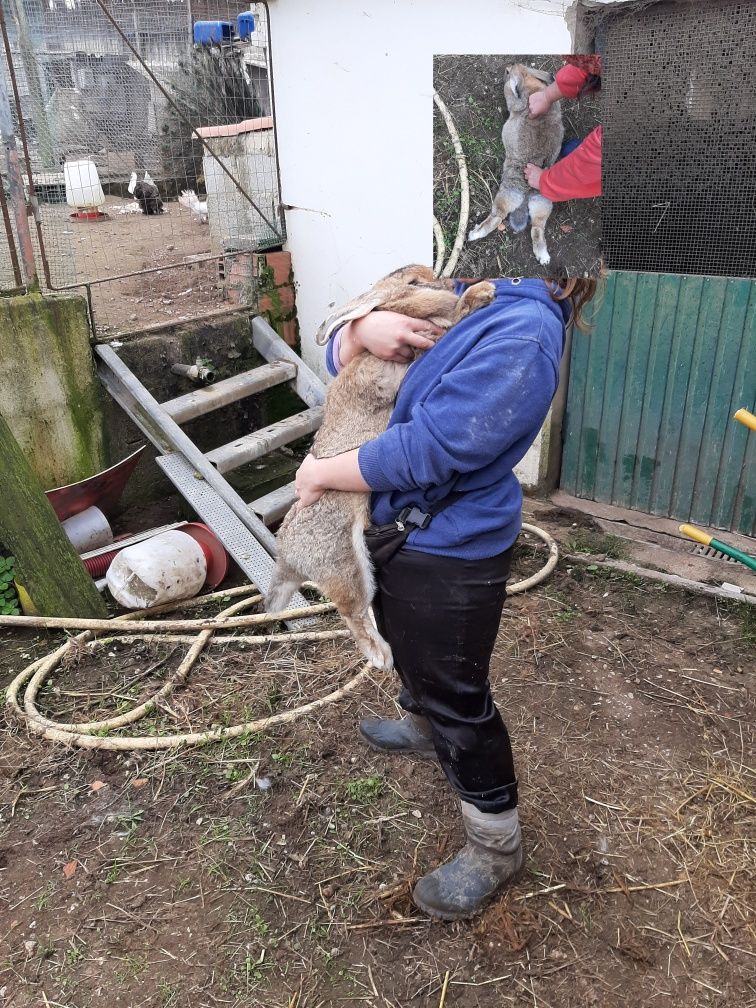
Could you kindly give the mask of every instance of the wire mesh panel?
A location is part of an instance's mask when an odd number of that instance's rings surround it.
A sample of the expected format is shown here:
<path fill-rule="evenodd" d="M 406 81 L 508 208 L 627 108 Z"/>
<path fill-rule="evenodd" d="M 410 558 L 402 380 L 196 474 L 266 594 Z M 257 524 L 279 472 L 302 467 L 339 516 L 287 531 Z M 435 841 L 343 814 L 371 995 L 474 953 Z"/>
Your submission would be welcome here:
<path fill-rule="evenodd" d="M 113 281 L 95 295 L 118 325 L 159 320 L 180 297 L 184 316 L 221 300 L 217 263 L 208 259 L 274 247 L 283 241 L 269 84 L 267 24 L 263 5 L 215 0 L 2 0 L 20 106 L 12 109 L 17 129 L 25 125 L 32 164 L 31 179 L 38 201 L 51 288 Z M 157 274 L 144 271 L 186 263 L 193 271 L 190 277 L 178 270 Z M 10 65 L 3 54 L 2 69 L 8 79 Z"/>
<path fill-rule="evenodd" d="M 603 89 L 605 122 L 603 164 L 603 240 L 607 265 L 612 269 L 752 277 L 756 275 L 756 78 L 752 72 L 756 55 L 756 5 L 752 2 L 650 2 L 645 1 L 594 14 L 594 29 L 605 46 Z"/>

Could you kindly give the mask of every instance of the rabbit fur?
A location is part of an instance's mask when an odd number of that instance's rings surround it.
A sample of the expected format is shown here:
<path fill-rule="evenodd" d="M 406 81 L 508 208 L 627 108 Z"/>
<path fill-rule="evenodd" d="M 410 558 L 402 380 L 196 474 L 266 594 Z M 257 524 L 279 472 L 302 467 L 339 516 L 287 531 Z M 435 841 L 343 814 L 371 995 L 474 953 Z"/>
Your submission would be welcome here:
<path fill-rule="evenodd" d="M 489 216 L 469 232 L 468 239 L 472 241 L 485 237 L 496 229 L 503 230 L 508 219 L 513 231 L 523 231 L 530 219 L 532 248 L 535 256 L 541 265 L 548 265 L 550 258 L 545 237 L 545 225 L 554 206 L 549 199 L 529 187 L 524 175 L 525 166 L 529 163 L 545 168 L 554 164 L 560 152 L 564 134 L 560 102 L 555 102 L 546 114 L 534 119 L 529 117 L 529 96 L 537 91 L 544 90 L 552 80 L 551 75 L 519 64 L 508 66 L 504 93 L 509 115 L 502 128 L 502 139 L 505 155 L 501 179 Z"/>
<path fill-rule="evenodd" d="M 360 650 L 377 668 L 388 669 L 394 665 L 390 647 L 378 632 L 368 612 L 376 588 L 371 563 L 363 535 L 370 522 L 370 494 L 329 490 L 315 503 L 302 509 L 295 505 L 286 516 L 277 534 L 278 556 L 266 598 L 267 610 L 281 612 L 295 590 L 309 580 L 332 600 L 353 635 Z M 328 387 L 323 422 L 314 439 L 312 451 L 317 458 L 330 457 L 353 449 L 385 431 L 398 391 L 409 365 L 384 361 L 364 351 L 348 363 Z M 379 281 L 371 290 L 334 312 L 318 331 L 318 341 L 342 322 L 368 314 L 373 309 L 392 310 L 433 323 L 445 331 L 468 314 L 492 301 L 496 290 L 489 281 L 475 283 L 459 297 L 453 293 L 453 280 L 436 279 L 428 267 L 408 266 Z"/>

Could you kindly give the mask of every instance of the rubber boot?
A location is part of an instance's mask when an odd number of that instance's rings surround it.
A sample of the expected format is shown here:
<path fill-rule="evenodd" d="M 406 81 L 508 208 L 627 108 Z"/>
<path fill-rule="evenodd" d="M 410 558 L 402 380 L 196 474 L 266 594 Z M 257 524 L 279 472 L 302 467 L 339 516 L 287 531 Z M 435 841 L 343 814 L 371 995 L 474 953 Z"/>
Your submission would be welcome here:
<path fill-rule="evenodd" d="M 442 920 L 455 920 L 475 915 L 516 875 L 523 863 L 521 836 L 517 808 L 496 814 L 482 813 L 472 805 L 462 801 L 462 814 L 467 836 L 467 843 L 455 857 L 419 880 L 413 891 L 413 900 L 418 907 L 430 916 Z"/>
<path fill-rule="evenodd" d="M 359 725 L 359 732 L 372 748 L 382 751 L 401 753 L 416 753 L 431 758 L 436 758 L 430 722 L 424 717 L 412 713 L 400 719 L 363 719 Z"/>

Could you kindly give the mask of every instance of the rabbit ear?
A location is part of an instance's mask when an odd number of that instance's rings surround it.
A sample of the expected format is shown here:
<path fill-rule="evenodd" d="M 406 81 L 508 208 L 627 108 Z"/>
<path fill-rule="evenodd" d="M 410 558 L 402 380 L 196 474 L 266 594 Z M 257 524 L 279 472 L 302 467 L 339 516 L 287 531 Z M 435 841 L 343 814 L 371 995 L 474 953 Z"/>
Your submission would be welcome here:
<path fill-rule="evenodd" d="M 327 344 L 335 329 L 349 321 L 363 317 L 385 302 L 385 294 L 372 291 L 355 299 L 337 310 L 327 318 L 318 330 L 315 337 L 316 344 L 322 346 Z"/>

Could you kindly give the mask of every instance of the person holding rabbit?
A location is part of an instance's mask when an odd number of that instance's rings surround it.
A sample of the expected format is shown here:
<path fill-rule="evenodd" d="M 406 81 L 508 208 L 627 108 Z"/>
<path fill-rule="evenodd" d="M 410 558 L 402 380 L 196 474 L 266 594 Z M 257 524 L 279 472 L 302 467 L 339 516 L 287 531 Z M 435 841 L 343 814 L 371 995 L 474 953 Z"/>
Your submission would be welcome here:
<path fill-rule="evenodd" d="M 356 355 L 367 351 L 385 360 L 408 362 L 417 349 L 428 350 L 408 368 L 386 430 L 356 449 L 323 459 L 308 455 L 295 476 L 299 507 L 309 507 L 327 490 L 370 492 L 374 525 L 390 523 L 411 506 L 431 520 L 414 528 L 401 549 L 375 571 L 377 589 L 373 604 L 378 629 L 392 649 L 401 688 L 399 702 L 406 716 L 362 720 L 359 730 L 371 747 L 394 754 L 413 753 L 437 758 L 460 802 L 467 843 L 453 859 L 420 878 L 412 894 L 416 905 L 434 918 L 452 920 L 472 915 L 503 888 L 523 864 L 516 776 L 508 731 L 489 690 L 489 665 L 504 603 L 514 544 L 521 529 L 522 491 L 513 470 L 538 435 L 557 387 L 566 327 L 571 319 L 580 325 L 582 308 L 595 294 L 596 280 L 494 279 L 495 299 L 454 325 L 435 345 L 427 336 L 428 323 L 389 311 L 376 310 L 343 326 L 331 340 L 327 353 L 328 370 L 334 375 Z M 457 281 L 459 294 L 474 281 Z"/>
<path fill-rule="evenodd" d="M 570 141 L 563 146 L 563 156 L 550 167 L 545 169 L 528 162 L 524 172 L 528 184 L 553 202 L 600 196 L 602 189 L 602 126 L 598 126 L 580 142 Z M 564 66 L 556 73 L 554 82 L 544 89 L 530 95 L 529 110 L 531 118 L 542 118 L 555 103 L 564 98 L 576 99 L 600 87 L 601 69 L 601 57 L 597 55 L 566 56 Z"/>

